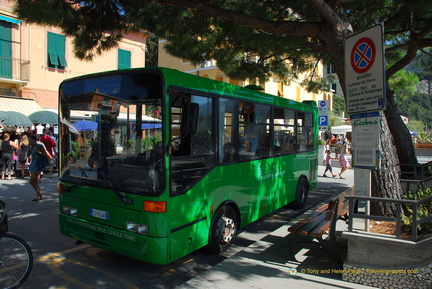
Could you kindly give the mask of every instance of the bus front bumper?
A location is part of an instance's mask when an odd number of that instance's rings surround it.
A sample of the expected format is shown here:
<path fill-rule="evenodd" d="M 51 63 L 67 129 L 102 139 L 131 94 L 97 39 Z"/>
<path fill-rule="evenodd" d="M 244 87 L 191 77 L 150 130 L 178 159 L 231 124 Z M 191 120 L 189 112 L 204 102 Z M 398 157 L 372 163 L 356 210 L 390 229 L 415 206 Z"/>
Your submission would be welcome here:
<path fill-rule="evenodd" d="M 111 227 L 88 221 L 60 213 L 59 215 L 60 227 L 60 231 L 63 235 L 68 236 L 86 243 L 126 256 L 146 262 L 154 264 L 164 265 L 171 262 L 168 257 L 168 239 L 163 237 L 157 238 L 143 235 Z"/>

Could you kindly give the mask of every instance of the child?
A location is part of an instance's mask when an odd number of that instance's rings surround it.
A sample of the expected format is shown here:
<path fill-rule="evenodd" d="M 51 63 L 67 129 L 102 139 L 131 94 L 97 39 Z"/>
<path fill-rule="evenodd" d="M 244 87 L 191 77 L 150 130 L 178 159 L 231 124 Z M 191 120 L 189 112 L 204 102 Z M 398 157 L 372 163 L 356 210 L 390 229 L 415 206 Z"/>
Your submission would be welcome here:
<path fill-rule="evenodd" d="M 333 177 L 337 176 L 334 173 L 333 175 L 331 162 L 332 161 L 331 158 L 331 152 L 330 150 L 326 150 L 326 167 L 324 172 L 323 177 L 327 177 L 326 174 L 327 170 L 328 172 L 329 170 Z"/>

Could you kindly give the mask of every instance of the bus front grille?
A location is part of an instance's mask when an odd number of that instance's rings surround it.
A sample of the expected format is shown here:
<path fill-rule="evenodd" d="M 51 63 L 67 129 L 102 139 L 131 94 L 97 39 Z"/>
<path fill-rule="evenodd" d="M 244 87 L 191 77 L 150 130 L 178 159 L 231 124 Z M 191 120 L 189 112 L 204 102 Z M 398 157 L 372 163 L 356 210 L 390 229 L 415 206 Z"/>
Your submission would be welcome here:
<path fill-rule="evenodd" d="M 106 238 L 105 234 L 100 232 L 95 231 L 93 232 L 94 234 L 94 238 L 96 238 L 102 240 L 106 240 Z"/>

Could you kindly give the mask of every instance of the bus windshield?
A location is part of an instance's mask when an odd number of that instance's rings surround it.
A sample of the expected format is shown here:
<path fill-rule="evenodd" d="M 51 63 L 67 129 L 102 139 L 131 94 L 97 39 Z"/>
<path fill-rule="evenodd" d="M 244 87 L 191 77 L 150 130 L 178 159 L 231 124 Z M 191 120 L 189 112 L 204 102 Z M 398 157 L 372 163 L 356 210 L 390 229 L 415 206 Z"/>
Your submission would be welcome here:
<path fill-rule="evenodd" d="M 60 87 L 59 113 L 61 121 L 60 137 L 61 143 L 59 154 L 61 166 L 61 179 L 74 183 L 84 183 L 96 186 L 105 186 L 116 191 L 145 195 L 159 195 L 162 191 L 163 162 L 164 149 L 162 144 L 163 86 L 163 79 L 158 73 L 141 71 L 122 73 L 118 71 L 93 77 L 77 78 L 64 82 Z"/>

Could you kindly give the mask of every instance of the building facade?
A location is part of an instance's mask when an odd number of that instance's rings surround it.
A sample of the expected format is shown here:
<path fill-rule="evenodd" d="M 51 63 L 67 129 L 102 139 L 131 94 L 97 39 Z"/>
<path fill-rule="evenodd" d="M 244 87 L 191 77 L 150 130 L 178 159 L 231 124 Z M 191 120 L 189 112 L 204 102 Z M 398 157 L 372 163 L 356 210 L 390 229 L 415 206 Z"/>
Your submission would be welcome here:
<path fill-rule="evenodd" d="M 13 13 L 14 1 L 0 0 L 0 111 L 15 110 L 28 115 L 31 110 L 52 109 L 57 109 L 58 103 L 58 86 L 65 79 L 96 72 L 138 67 L 143 67 L 145 63 L 145 43 L 149 35 L 145 33 L 126 34 L 118 47 L 106 52 L 90 61 L 81 60 L 75 57 L 71 38 L 66 36 L 58 29 L 52 27 L 40 26 L 23 22 Z"/>
<path fill-rule="evenodd" d="M 240 86 L 244 86 L 252 84 L 256 84 L 264 88 L 264 92 L 300 102 L 308 100 L 318 101 L 321 100 L 328 100 L 330 110 L 332 107 L 333 92 L 322 92 L 318 93 L 308 92 L 301 84 L 301 80 L 294 80 L 288 85 L 276 77 L 272 77 L 269 81 L 262 83 L 250 79 L 243 81 L 241 81 L 227 77 L 217 66 L 216 60 L 208 61 L 197 66 L 192 64 L 190 61 L 169 55 L 164 48 L 166 41 L 162 39 L 159 43 L 158 66 L 176 69 L 188 73 Z M 321 63 L 318 63 L 315 73 L 316 77 L 323 77 L 325 68 Z"/>

